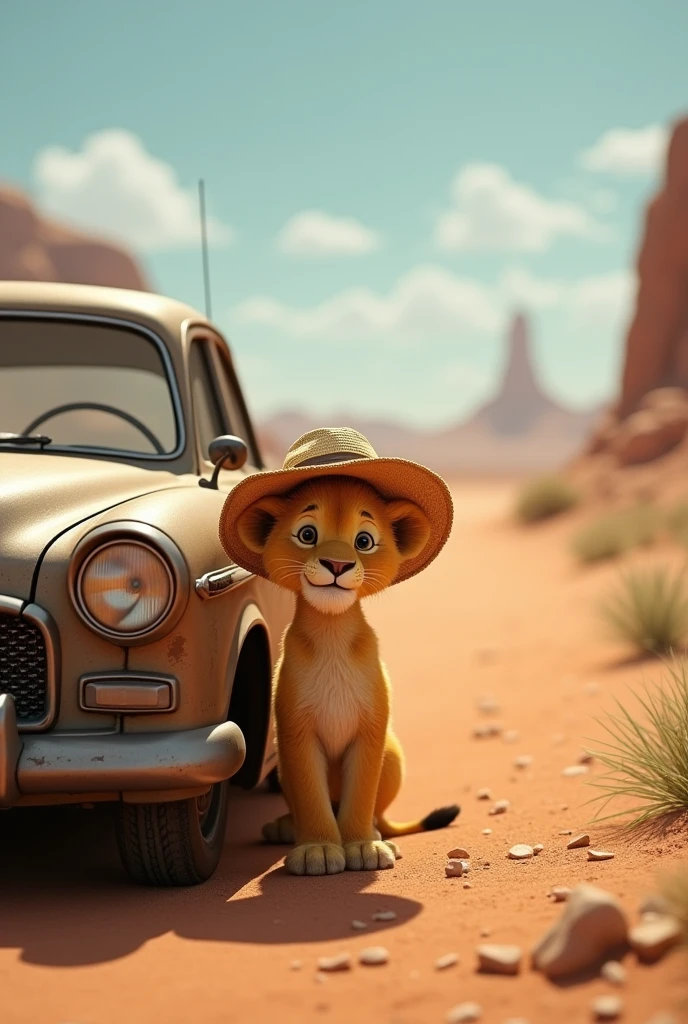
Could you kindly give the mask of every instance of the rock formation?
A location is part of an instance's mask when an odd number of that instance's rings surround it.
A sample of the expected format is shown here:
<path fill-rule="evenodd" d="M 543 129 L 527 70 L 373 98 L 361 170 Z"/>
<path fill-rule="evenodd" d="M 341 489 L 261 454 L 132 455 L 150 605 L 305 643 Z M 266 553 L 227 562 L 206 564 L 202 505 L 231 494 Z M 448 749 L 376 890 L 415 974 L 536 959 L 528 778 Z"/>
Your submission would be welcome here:
<path fill-rule="evenodd" d="M 41 216 L 27 198 L 20 191 L 3 186 L 0 190 L 0 279 L 52 281 L 102 285 L 148 291 L 150 287 L 143 272 L 133 258 L 122 249 L 109 243 L 75 231 Z"/>

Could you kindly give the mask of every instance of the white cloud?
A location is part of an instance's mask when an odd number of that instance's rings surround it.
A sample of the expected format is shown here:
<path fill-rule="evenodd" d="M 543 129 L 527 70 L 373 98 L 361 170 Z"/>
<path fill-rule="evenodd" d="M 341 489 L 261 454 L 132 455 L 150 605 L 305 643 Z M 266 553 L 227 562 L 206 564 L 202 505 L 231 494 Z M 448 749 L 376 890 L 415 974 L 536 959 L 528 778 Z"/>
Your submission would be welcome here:
<path fill-rule="evenodd" d="M 544 252 L 559 235 L 598 239 L 604 237 L 605 229 L 581 206 L 573 202 L 544 198 L 529 186 L 516 182 L 505 168 L 495 164 L 475 163 L 466 165 L 455 178 L 452 187 L 452 206 L 441 214 L 436 224 L 435 239 L 439 247 L 446 251 L 489 250 Z"/>
<path fill-rule="evenodd" d="M 566 291 L 566 286 L 561 281 L 548 279 L 537 278 L 528 269 L 521 267 L 513 267 L 505 271 L 500 282 L 499 289 L 504 300 L 528 309 L 538 309 L 549 308 L 559 305 Z"/>
<path fill-rule="evenodd" d="M 589 148 L 580 154 L 580 163 L 586 170 L 622 175 L 647 175 L 655 173 L 660 169 L 668 146 L 669 132 L 665 126 L 655 124 L 639 129 L 617 128 L 608 130 Z"/>
<path fill-rule="evenodd" d="M 609 331 L 619 331 L 632 312 L 637 286 L 636 274 L 631 271 L 623 270 L 583 278 L 569 286 L 565 299 L 566 305 L 581 328 Z"/>
<path fill-rule="evenodd" d="M 198 246 L 200 242 L 198 203 L 195 189 L 184 189 L 179 183 L 174 169 L 148 152 L 139 138 L 130 132 L 114 129 L 99 132 L 88 137 L 79 151 L 72 152 L 62 147 L 49 147 L 38 153 L 34 163 L 33 172 L 42 206 L 48 212 L 89 230 L 98 232 L 142 250 L 155 250 Z M 208 221 L 208 240 L 215 244 L 226 244 L 234 238 L 232 229 L 209 216 Z"/>
<path fill-rule="evenodd" d="M 277 248 L 285 253 L 302 256 L 345 255 L 356 255 L 368 253 L 378 248 L 380 243 L 379 235 L 355 219 L 336 217 L 321 211 L 312 210 L 301 212 L 293 216 L 282 228 L 276 240 Z"/>

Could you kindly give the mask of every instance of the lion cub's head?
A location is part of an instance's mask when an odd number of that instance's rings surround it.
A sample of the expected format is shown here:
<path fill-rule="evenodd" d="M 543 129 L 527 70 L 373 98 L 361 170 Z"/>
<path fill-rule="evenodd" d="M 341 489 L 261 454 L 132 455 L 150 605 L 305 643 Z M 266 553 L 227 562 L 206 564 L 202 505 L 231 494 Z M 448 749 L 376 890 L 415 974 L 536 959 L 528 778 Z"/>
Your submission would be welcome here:
<path fill-rule="evenodd" d="M 353 478 L 329 476 L 310 480 L 283 497 L 271 496 L 260 499 L 243 512 L 237 522 L 237 529 L 245 546 L 262 556 L 266 573 L 273 582 L 300 594 L 319 611 L 330 614 L 343 613 L 359 599 L 383 590 L 392 583 L 402 563 L 420 553 L 427 543 L 430 533 L 430 524 L 424 512 L 409 500 L 385 500 L 371 485 Z"/>

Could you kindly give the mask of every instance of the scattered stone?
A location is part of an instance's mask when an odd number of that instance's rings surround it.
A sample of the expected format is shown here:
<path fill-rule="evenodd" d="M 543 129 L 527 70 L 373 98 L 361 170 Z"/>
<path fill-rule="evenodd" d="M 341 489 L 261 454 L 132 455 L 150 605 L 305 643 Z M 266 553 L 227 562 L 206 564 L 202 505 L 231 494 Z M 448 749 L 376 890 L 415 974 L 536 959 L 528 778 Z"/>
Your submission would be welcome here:
<path fill-rule="evenodd" d="M 513 763 L 516 768 L 523 769 L 530 767 L 533 763 L 534 759 L 531 755 L 520 755 L 515 758 Z"/>
<path fill-rule="evenodd" d="M 510 801 L 505 799 L 497 800 L 490 809 L 489 814 L 492 815 L 496 815 L 504 813 L 509 809 L 510 805 Z"/>
<path fill-rule="evenodd" d="M 616 961 L 608 961 L 601 967 L 601 976 L 607 981 L 616 985 L 624 985 L 627 979 L 626 970 L 620 962 Z"/>
<path fill-rule="evenodd" d="M 587 834 L 580 834 L 567 843 L 567 849 L 571 850 L 588 847 L 590 846 L 590 836 Z"/>
<path fill-rule="evenodd" d="M 569 829 L 565 829 L 567 830 L 560 830 L 558 834 L 561 836 L 565 836 L 572 835 L 573 831 Z"/>
<path fill-rule="evenodd" d="M 565 767 L 560 774 L 565 777 L 576 777 L 587 773 L 589 770 L 588 766 L 583 764 L 578 764 Z"/>
<path fill-rule="evenodd" d="M 490 929 L 485 928 L 481 928 L 480 932 L 480 936 L 481 938 L 485 938 L 490 937 L 491 933 Z"/>
<path fill-rule="evenodd" d="M 500 705 L 494 697 L 487 696 L 477 700 L 477 708 L 481 713 L 489 715 L 499 713 L 500 709 Z"/>
<path fill-rule="evenodd" d="M 604 1021 L 615 1020 L 623 1013 L 623 1001 L 617 996 L 601 996 L 594 1000 L 591 1007 L 594 1019 Z"/>
<path fill-rule="evenodd" d="M 579 754 L 578 763 L 582 765 L 588 765 L 593 763 L 594 759 L 593 755 L 586 751 L 584 751 Z"/>
<path fill-rule="evenodd" d="M 508 743 L 514 743 L 518 741 L 520 737 L 520 733 L 516 730 L 509 730 L 503 734 L 504 741 Z"/>
<path fill-rule="evenodd" d="M 540 853 L 544 851 L 544 845 L 540 843 L 533 845 L 533 851 L 535 855 L 539 855 Z"/>
<path fill-rule="evenodd" d="M 481 1019 L 482 1015 L 482 1007 L 478 1004 L 474 1002 L 464 1002 L 453 1007 L 447 1014 L 445 1019 L 448 1024 L 470 1024 Z"/>
<path fill-rule="evenodd" d="M 462 861 L 459 859 L 453 859 L 448 861 L 445 867 L 445 871 L 446 877 L 460 877 L 464 874 Z"/>
<path fill-rule="evenodd" d="M 499 736 L 503 730 L 501 723 L 495 722 L 491 722 L 475 726 L 472 733 L 473 737 L 479 739 Z"/>
<path fill-rule="evenodd" d="M 589 884 L 580 884 L 571 891 L 562 915 L 537 944 L 533 951 L 533 965 L 550 978 L 559 978 L 592 965 L 609 950 L 626 942 L 628 933 L 628 926 L 625 914 L 617 899 L 611 894 Z"/>
<path fill-rule="evenodd" d="M 534 851 L 531 846 L 524 844 L 517 844 L 509 849 L 507 856 L 511 859 L 518 860 L 523 860 L 531 858 L 534 856 Z"/>
<path fill-rule="evenodd" d="M 466 881 L 463 883 L 463 887 L 464 889 L 468 889 L 472 888 L 472 883 L 468 882 L 470 881 Z"/>
<path fill-rule="evenodd" d="M 459 961 L 458 955 L 454 953 L 449 953 L 440 957 L 436 960 L 434 965 L 437 970 L 443 970 L 456 965 Z"/>
<path fill-rule="evenodd" d="M 460 859 L 462 860 L 470 858 L 470 853 L 465 849 L 461 847 L 456 847 L 447 854 L 448 859 Z"/>
<path fill-rule="evenodd" d="M 477 793 L 477 800 L 487 800 L 491 799 L 491 792 L 489 788 L 481 788 Z"/>
<path fill-rule="evenodd" d="M 469 873 L 471 869 L 471 865 L 469 860 L 467 860 L 460 858 L 464 874 Z"/>
<path fill-rule="evenodd" d="M 293 960 L 290 964 L 290 969 L 293 970 L 299 970 L 301 969 L 303 965 L 302 961 L 298 960 Z"/>
<path fill-rule="evenodd" d="M 351 923 L 351 927 L 355 930 L 362 930 L 367 928 L 367 923 L 359 920 L 353 920 Z"/>
<path fill-rule="evenodd" d="M 492 829 L 487 828 L 482 830 L 482 834 L 486 836 L 488 836 L 492 834 Z"/>
<path fill-rule="evenodd" d="M 513 975 L 518 974 L 521 966 L 522 952 L 519 947 L 512 945 L 504 945 L 487 944 L 479 946 L 477 952 L 479 962 L 479 971 L 486 973 Z"/>
<path fill-rule="evenodd" d="M 652 963 L 659 959 L 671 948 L 680 942 L 682 934 L 681 924 L 674 918 L 667 915 L 659 915 L 654 919 L 645 919 L 631 929 L 629 935 L 629 943 L 638 956 L 640 960 L 646 963 Z"/>
<path fill-rule="evenodd" d="M 567 901 L 571 893 L 571 888 L 560 886 L 556 886 L 551 888 L 549 895 L 555 903 Z"/>
<path fill-rule="evenodd" d="M 397 914 L 392 911 L 379 911 L 373 914 L 372 920 L 382 922 L 391 921 L 397 919 Z"/>
<path fill-rule="evenodd" d="M 665 915 L 670 913 L 670 908 L 665 898 L 658 894 L 652 894 L 645 897 L 641 902 L 638 909 L 639 913 L 643 916 L 647 914 L 656 914 Z"/>
<path fill-rule="evenodd" d="M 329 957 L 320 957 L 317 964 L 319 972 L 336 972 L 350 969 L 352 965 L 352 959 L 350 953 L 342 953 Z"/>
<path fill-rule="evenodd" d="M 359 962 L 363 965 L 380 965 L 388 963 L 389 959 L 389 952 L 385 947 L 378 946 L 364 948 L 359 954 Z"/>
<path fill-rule="evenodd" d="M 598 850 L 588 849 L 588 861 L 599 861 L 613 859 L 615 854 L 611 852 Z"/>

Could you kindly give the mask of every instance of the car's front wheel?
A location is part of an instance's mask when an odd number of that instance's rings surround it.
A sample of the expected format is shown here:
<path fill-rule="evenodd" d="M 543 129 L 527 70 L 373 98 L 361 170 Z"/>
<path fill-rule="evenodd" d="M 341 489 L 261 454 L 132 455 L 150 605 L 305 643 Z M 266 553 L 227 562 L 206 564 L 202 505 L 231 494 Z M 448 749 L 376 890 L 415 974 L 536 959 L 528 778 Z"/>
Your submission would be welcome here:
<path fill-rule="evenodd" d="M 141 804 L 119 803 L 117 819 L 117 839 L 121 858 L 128 875 L 139 884 L 157 886 L 184 886 L 198 884 L 210 878 L 217 866 L 222 852 L 227 819 L 228 785 L 226 781 L 214 785 L 204 796 L 174 802 Z"/>

